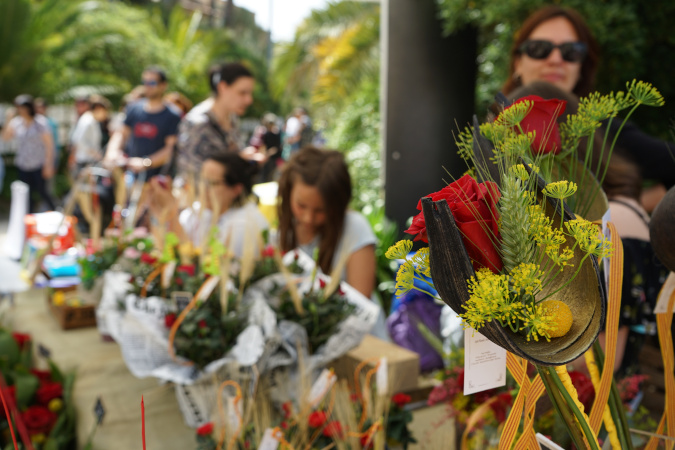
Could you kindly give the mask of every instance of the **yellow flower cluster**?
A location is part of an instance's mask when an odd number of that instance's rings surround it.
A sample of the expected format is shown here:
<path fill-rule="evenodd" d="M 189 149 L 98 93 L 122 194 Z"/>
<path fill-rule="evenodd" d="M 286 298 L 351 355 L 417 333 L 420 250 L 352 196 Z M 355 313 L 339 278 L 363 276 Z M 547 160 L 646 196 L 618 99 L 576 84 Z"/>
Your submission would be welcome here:
<path fill-rule="evenodd" d="M 594 255 L 599 258 L 603 258 L 611 255 L 613 249 L 610 242 L 600 237 L 599 231 L 594 224 L 584 219 L 577 219 L 569 221 L 565 223 L 569 233 L 574 237 L 582 251 L 586 253 Z"/>
<path fill-rule="evenodd" d="M 408 256 L 413 246 L 413 242 L 409 240 L 400 240 L 389 248 L 385 254 L 387 258 L 392 260 L 403 259 L 403 264 L 399 267 L 396 278 L 395 295 L 402 295 L 408 292 L 412 289 L 417 289 L 414 285 L 415 273 L 431 278 L 429 258 L 429 248 L 427 247 L 420 249 L 411 257 Z M 422 290 L 425 293 L 430 294 L 429 292 Z"/>
<path fill-rule="evenodd" d="M 566 180 L 560 180 L 562 181 L 551 182 L 543 189 L 543 193 L 548 196 L 557 199 L 561 200 L 569 197 L 575 194 L 577 190 L 577 184 Z"/>
<path fill-rule="evenodd" d="M 541 304 L 529 304 L 524 307 L 521 312 L 522 316 L 522 325 L 520 329 L 526 332 L 526 337 L 528 341 L 532 339 L 538 341 L 540 335 L 550 341 L 550 331 L 556 327 L 556 317 L 547 314 L 547 312 Z"/>
<path fill-rule="evenodd" d="M 535 264 L 529 263 L 522 263 L 510 272 L 512 285 L 513 285 L 515 289 L 528 295 L 535 295 L 541 288 L 541 281 L 542 275 L 539 269 Z"/>
<path fill-rule="evenodd" d="M 477 330 L 492 320 L 498 320 L 502 326 L 516 326 L 520 318 L 519 312 L 523 309 L 523 304 L 518 300 L 513 298 L 509 284 L 509 279 L 508 275 L 495 274 L 488 269 L 481 269 L 468 282 L 469 299 L 463 306 L 467 312 L 459 314 L 463 319 L 465 325 Z"/>

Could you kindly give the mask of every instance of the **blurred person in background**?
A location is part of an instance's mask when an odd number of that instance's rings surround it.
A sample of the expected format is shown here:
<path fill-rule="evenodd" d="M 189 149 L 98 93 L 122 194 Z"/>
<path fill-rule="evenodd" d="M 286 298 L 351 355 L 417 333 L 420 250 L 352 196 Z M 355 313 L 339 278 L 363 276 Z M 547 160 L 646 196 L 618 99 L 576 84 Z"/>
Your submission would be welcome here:
<path fill-rule="evenodd" d="M 204 161 L 211 156 L 226 153 L 238 153 L 242 158 L 260 163 L 264 162 L 260 154 L 253 148 L 240 148 L 238 118 L 244 114 L 253 101 L 253 93 L 255 82 L 252 72 L 241 63 L 223 63 L 209 69 L 209 82 L 213 96 L 198 105 L 181 121 L 178 145 L 178 165 L 181 175 L 189 177 L 198 174 Z"/>
<path fill-rule="evenodd" d="M 188 113 L 192 109 L 193 103 L 185 96 L 178 92 L 175 91 L 167 93 L 164 97 L 164 101 L 169 104 L 174 105 L 178 110 L 182 119 Z"/>
<path fill-rule="evenodd" d="M 144 70 L 142 76 L 142 83 L 144 87 L 145 98 L 129 104 L 126 109 L 124 124 L 121 130 L 116 130 L 110 139 L 105 156 L 106 163 L 113 165 L 125 165 L 132 174 L 144 173 L 147 180 L 159 174 L 163 166 L 170 161 L 176 141 L 178 124 L 180 120 L 178 113 L 164 102 L 163 97 L 168 85 L 168 80 L 165 72 L 160 68 L 152 66 Z"/>
<path fill-rule="evenodd" d="M 97 163 L 102 157 L 102 135 L 100 125 L 96 119 L 91 109 L 91 103 L 88 96 L 82 96 L 75 99 L 75 107 L 79 117 L 71 135 L 70 153 L 68 163 L 68 167 L 74 178 L 76 178 L 82 169 Z"/>
<path fill-rule="evenodd" d="M 90 97 L 91 109 L 92 113 L 97 122 L 98 122 L 101 134 L 101 148 L 104 149 L 107 145 L 109 141 L 111 133 L 110 128 L 111 119 L 110 118 L 111 102 L 106 98 L 98 94 L 94 94 Z"/>
<path fill-rule="evenodd" d="M 39 194 L 42 199 L 46 202 L 50 210 L 55 210 L 55 204 L 47 189 L 46 181 L 54 175 L 54 145 L 52 132 L 45 117 L 37 113 L 33 97 L 26 94 L 16 96 L 15 103 L 16 111 L 8 110 L 4 126 L 2 130 L 2 139 L 7 140 L 15 139 L 17 146 L 16 156 L 14 162 L 19 172 L 19 180 L 29 185 L 30 213 L 38 212 L 38 204 L 35 200 L 35 194 Z"/>
<path fill-rule="evenodd" d="M 59 146 L 59 132 L 58 125 L 51 117 L 47 115 L 47 109 L 48 105 L 47 101 L 42 98 L 37 97 L 34 101 L 37 114 L 39 114 L 45 117 L 50 127 L 52 134 L 54 146 L 55 153 L 54 158 L 54 162 L 55 172 L 59 167 L 61 150 Z"/>

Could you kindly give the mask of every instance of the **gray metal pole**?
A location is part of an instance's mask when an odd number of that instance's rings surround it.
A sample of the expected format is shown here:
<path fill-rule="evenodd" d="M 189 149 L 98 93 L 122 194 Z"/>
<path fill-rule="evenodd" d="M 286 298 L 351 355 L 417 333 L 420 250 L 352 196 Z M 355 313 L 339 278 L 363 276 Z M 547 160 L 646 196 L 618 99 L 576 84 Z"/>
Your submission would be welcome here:
<path fill-rule="evenodd" d="M 417 202 L 423 196 L 441 189 L 448 182 L 460 177 L 467 167 L 457 155 L 453 136 L 470 122 L 474 109 L 477 36 L 475 30 L 469 29 L 444 37 L 435 0 L 382 0 L 381 38 L 382 51 L 381 78 L 382 145 L 385 187 L 385 214 L 404 230 L 407 219 L 416 213 Z"/>

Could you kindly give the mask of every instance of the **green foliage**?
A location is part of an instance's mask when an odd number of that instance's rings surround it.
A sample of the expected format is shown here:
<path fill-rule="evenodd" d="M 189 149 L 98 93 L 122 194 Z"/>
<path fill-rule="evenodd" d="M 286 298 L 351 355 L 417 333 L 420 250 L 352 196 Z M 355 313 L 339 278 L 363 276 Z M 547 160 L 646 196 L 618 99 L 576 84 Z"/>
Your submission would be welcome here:
<path fill-rule="evenodd" d="M 666 138 L 671 119 L 675 114 L 675 87 L 670 80 L 673 64 L 671 56 L 675 50 L 675 38 L 672 34 L 669 19 L 675 12 L 675 3 L 664 0 L 645 2 L 637 0 L 624 0 L 609 2 L 602 0 L 568 0 L 554 2 L 579 11 L 586 20 L 601 47 L 601 61 L 596 86 L 597 91 L 608 93 L 624 87 L 625 80 L 635 78 L 647 81 L 660 89 L 667 102 L 663 110 L 641 110 L 634 118 L 646 131 Z M 445 31 L 449 34 L 466 26 L 473 26 L 479 28 L 479 71 L 477 87 L 477 110 L 479 114 L 485 111 L 507 78 L 508 60 L 514 34 L 520 25 L 530 13 L 540 7 L 552 3 L 545 0 L 512 0 L 496 2 L 488 0 L 438 0 L 440 16 L 444 22 Z"/>
<path fill-rule="evenodd" d="M 341 323 L 355 311 L 355 306 L 347 301 L 339 290 L 326 297 L 323 288 L 309 292 L 302 296 L 302 306 L 305 314 L 298 314 L 288 291 L 284 291 L 281 296 L 281 302 L 276 311 L 278 321 L 285 320 L 297 323 L 306 329 L 310 353 L 314 353 L 327 342 L 330 337 L 336 333 Z"/>
<path fill-rule="evenodd" d="M 224 357 L 236 342 L 237 336 L 242 332 L 246 325 L 246 313 L 242 311 L 237 311 L 235 307 L 236 301 L 236 295 L 231 292 L 229 300 L 229 310 L 228 314 L 222 314 L 221 305 L 216 292 L 206 301 L 200 303 L 188 313 L 176 332 L 174 343 L 177 355 L 181 356 L 195 363 L 198 368 L 202 369 L 210 363 Z"/>
<path fill-rule="evenodd" d="M 376 78 L 379 71 L 379 5 L 371 3 L 352 1 L 341 1 L 328 4 L 324 9 L 316 10 L 297 29 L 293 42 L 279 45 L 273 68 L 274 78 L 273 93 L 279 99 L 284 110 L 310 102 L 316 116 L 323 118 L 334 117 L 334 111 L 349 103 L 347 99 L 349 93 L 357 90 L 364 80 Z"/>
<path fill-rule="evenodd" d="M 274 106 L 267 91 L 265 52 L 253 41 L 234 34 L 233 30 L 204 28 L 200 12 L 189 14 L 180 6 L 160 12 L 156 7 L 137 7 L 120 1 L 48 0 L 13 0 L 0 3 L 0 101 L 11 101 L 16 95 L 26 92 L 45 97 L 51 100 L 66 101 L 79 94 L 96 92 L 105 95 L 116 103 L 127 92 L 140 82 L 142 70 L 151 64 L 165 67 L 169 76 L 170 90 L 178 90 L 197 103 L 209 95 L 209 86 L 206 75 L 209 65 L 219 61 L 242 61 L 252 69 L 259 83 L 256 88 L 256 100 L 250 112 L 257 115 Z"/>

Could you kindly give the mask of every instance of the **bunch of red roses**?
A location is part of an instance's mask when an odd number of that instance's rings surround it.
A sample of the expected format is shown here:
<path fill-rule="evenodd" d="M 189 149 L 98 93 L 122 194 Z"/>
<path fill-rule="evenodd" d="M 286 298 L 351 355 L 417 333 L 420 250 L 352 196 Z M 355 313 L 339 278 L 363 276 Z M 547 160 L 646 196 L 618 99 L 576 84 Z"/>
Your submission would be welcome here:
<path fill-rule="evenodd" d="M 13 423 L 16 427 L 17 433 L 24 442 L 30 440 L 34 448 L 66 449 L 74 447 L 75 432 L 74 411 L 69 401 L 70 392 L 74 378 L 72 374 L 64 375 L 53 362 L 49 361 L 50 370 L 41 370 L 33 367 L 31 335 L 21 333 L 12 333 L 0 328 L 0 358 L 5 363 L 0 366 L 1 371 L 0 384 L 3 399 L 7 408 L 14 417 Z M 0 417 L 6 421 L 5 408 L 1 407 Z M 59 420 L 63 414 L 72 419 Z"/>

